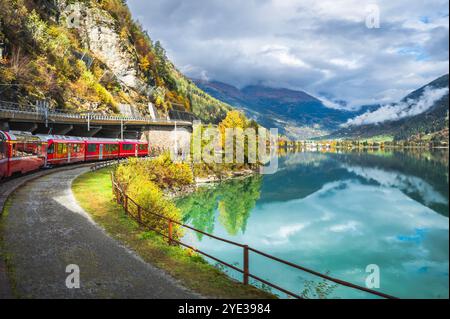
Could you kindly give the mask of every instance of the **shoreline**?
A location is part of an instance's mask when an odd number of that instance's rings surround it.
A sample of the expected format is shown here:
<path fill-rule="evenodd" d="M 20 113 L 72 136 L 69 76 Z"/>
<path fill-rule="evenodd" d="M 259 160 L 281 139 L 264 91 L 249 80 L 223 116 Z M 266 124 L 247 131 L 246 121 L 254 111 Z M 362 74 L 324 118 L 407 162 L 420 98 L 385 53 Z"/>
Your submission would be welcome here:
<path fill-rule="evenodd" d="M 206 187 L 214 187 L 218 184 L 228 181 L 233 180 L 245 179 L 258 174 L 257 170 L 246 169 L 239 171 L 232 171 L 227 177 L 220 178 L 215 175 L 210 175 L 206 177 L 196 177 L 194 183 L 182 189 L 176 190 L 163 190 L 164 196 L 168 199 L 172 200 L 176 200 L 190 195 L 196 192 L 199 188 Z"/>

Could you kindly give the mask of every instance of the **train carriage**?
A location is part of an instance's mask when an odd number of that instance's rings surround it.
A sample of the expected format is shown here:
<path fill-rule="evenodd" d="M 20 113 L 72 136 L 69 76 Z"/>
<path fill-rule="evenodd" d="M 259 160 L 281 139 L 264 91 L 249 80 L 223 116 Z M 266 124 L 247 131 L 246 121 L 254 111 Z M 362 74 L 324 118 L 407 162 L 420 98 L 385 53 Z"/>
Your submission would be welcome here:
<path fill-rule="evenodd" d="M 95 139 L 86 139 L 86 161 L 90 161 L 105 160 L 115 159 L 119 158 L 119 143 L 117 140 Z"/>
<path fill-rule="evenodd" d="M 47 149 L 47 142 L 43 141 L 39 138 L 28 133 L 16 132 L 0 132 L 0 178 L 10 177 L 16 174 L 23 174 L 37 170 L 45 165 L 45 161 Z"/>
<path fill-rule="evenodd" d="M 147 156 L 149 155 L 148 150 L 148 143 L 134 140 L 125 140 L 119 142 L 120 150 L 119 157 L 121 158 L 132 157 L 142 157 Z"/>
<path fill-rule="evenodd" d="M 137 156 L 137 152 L 136 143 L 133 141 L 121 141 L 119 144 L 120 151 L 119 153 L 119 157 L 122 158 Z"/>
<path fill-rule="evenodd" d="M 82 162 L 85 161 L 85 142 L 82 138 L 76 137 L 57 136 L 47 135 L 39 135 L 40 139 L 47 142 L 48 144 L 46 160 L 46 165 L 49 166 L 62 165 L 72 163 Z"/>
<path fill-rule="evenodd" d="M 137 149 L 138 157 L 142 157 L 149 156 L 149 146 L 147 142 L 137 142 Z"/>

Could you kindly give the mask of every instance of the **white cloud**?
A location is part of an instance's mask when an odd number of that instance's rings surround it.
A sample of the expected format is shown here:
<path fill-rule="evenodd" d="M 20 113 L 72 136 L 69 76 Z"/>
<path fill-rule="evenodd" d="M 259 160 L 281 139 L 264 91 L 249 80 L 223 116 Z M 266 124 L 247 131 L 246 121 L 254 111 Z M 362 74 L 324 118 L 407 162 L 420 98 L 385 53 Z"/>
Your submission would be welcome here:
<path fill-rule="evenodd" d="M 356 232 L 358 228 L 359 224 L 358 222 L 354 221 L 348 221 L 347 223 L 334 225 L 329 228 L 330 231 L 338 233 L 349 232 Z"/>
<path fill-rule="evenodd" d="M 393 121 L 408 117 L 414 116 L 422 113 L 426 111 L 434 105 L 434 103 L 438 101 L 450 92 L 448 88 L 439 88 L 435 89 L 430 87 L 426 87 L 421 97 L 417 100 L 409 99 L 406 101 L 395 104 L 386 105 L 372 112 L 368 112 L 349 120 L 341 126 L 345 127 L 380 123 L 388 121 Z"/>
<path fill-rule="evenodd" d="M 305 90 L 316 96 L 326 96 L 331 100 L 345 100 L 350 107 L 366 104 L 396 102 L 413 90 L 448 72 L 448 0 L 415 1 L 405 0 L 394 1 L 386 0 L 377 1 L 381 14 L 381 29 L 367 29 L 365 23 L 367 5 L 374 4 L 372 0 L 315 1 L 311 0 L 197 0 L 193 1 L 171 0 L 127 0 L 132 11 L 140 16 L 141 22 L 148 30 L 152 38 L 161 40 L 171 58 L 180 69 L 186 65 L 194 66 L 186 74 L 198 78 L 205 69 L 209 78 L 242 87 L 251 84 L 261 84 Z"/>
<path fill-rule="evenodd" d="M 324 97 L 320 97 L 319 99 L 322 103 L 322 104 L 328 108 L 333 109 L 343 109 L 343 106 L 339 104 Z"/>

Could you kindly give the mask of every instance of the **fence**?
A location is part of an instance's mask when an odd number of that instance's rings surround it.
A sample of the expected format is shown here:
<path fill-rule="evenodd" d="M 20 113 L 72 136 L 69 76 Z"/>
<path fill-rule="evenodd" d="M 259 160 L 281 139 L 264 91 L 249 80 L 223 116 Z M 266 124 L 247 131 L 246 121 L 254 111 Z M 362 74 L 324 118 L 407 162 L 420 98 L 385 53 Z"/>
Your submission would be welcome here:
<path fill-rule="evenodd" d="M 115 178 L 113 173 L 111 176 L 113 193 L 117 201 L 124 209 L 126 214 L 137 222 L 141 226 L 151 230 L 157 233 L 168 240 L 169 245 L 177 244 L 192 250 L 240 273 L 243 275 L 243 284 L 248 285 L 251 278 L 294 298 L 302 299 L 302 296 L 295 293 L 250 273 L 250 266 L 249 251 L 264 257 L 291 267 L 298 270 L 302 271 L 343 286 L 358 290 L 387 299 L 397 299 L 396 297 L 348 282 L 325 275 L 315 271 L 281 259 L 248 246 L 210 234 L 161 215 L 144 209 L 125 193 L 123 189 Z M 174 238 L 173 229 L 174 224 L 216 240 L 223 242 L 242 248 L 243 252 L 243 268 L 241 269 L 194 247 L 182 242 L 183 241 Z M 149 225 L 143 221 L 143 212 L 160 220 L 162 224 L 167 226 L 167 234 L 164 233 Z"/>
<path fill-rule="evenodd" d="M 129 160 L 127 159 L 113 159 L 115 160 L 105 161 L 104 161 L 96 163 L 90 167 L 91 171 L 96 171 L 100 169 L 115 165 L 118 165 L 123 162 Z"/>

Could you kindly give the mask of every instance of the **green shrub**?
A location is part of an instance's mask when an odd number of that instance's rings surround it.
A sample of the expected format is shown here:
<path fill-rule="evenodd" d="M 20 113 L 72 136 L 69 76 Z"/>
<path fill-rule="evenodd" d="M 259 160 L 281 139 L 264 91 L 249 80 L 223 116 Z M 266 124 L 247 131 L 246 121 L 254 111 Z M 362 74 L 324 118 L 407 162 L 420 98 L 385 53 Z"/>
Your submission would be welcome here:
<path fill-rule="evenodd" d="M 141 211 L 141 218 L 144 223 L 154 229 L 164 234 L 168 234 L 168 222 L 167 218 L 180 222 L 181 220 L 181 212 L 171 201 L 164 198 L 162 191 L 158 188 L 156 184 L 143 178 L 139 177 L 138 178 L 134 178 L 127 188 L 127 194 L 135 203 L 143 208 Z M 182 230 L 178 225 L 174 224 L 173 227 L 173 238 L 177 239 L 182 236 Z M 131 214 L 137 217 L 138 211 L 137 206 L 132 203 L 129 203 L 129 209 Z M 156 214 L 165 217 L 165 218 L 161 218 L 155 215 Z"/>
<path fill-rule="evenodd" d="M 168 152 L 155 159 L 149 160 L 130 159 L 126 164 L 119 165 L 115 172 L 116 179 L 126 193 L 133 201 L 145 210 L 141 212 L 143 221 L 151 227 L 163 233 L 167 233 L 168 227 L 168 221 L 153 214 L 157 214 L 178 222 L 182 221 L 180 210 L 175 206 L 173 202 L 164 197 L 163 189 L 172 189 L 182 187 L 193 183 L 193 174 L 188 164 L 174 163 L 171 159 Z M 130 202 L 128 207 L 131 213 L 136 217 L 138 213 L 137 206 Z M 181 236 L 181 230 L 178 226 L 174 224 L 173 231 L 174 238 Z"/>

